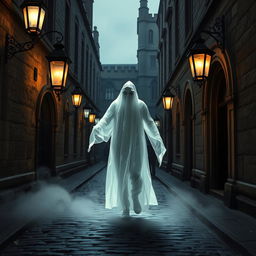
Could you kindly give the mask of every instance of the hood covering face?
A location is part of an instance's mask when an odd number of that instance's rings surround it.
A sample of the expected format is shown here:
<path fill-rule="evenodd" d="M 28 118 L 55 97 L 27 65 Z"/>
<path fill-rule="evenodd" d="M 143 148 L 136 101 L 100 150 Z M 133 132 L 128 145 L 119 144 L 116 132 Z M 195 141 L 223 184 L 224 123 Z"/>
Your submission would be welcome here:
<path fill-rule="evenodd" d="M 105 208 L 121 207 L 123 208 L 129 206 L 132 210 L 132 198 L 135 193 L 139 194 L 139 200 L 142 208 L 152 205 L 157 205 L 157 200 L 152 186 L 151 177 L 149 170 L 148 158 L 145 134 L 146 133 L 157 156 L 160 164 L 163 156 L 166 150 L 154 121 L 151 117 L 145 103 L 139 99 L 135 85 L 130 80 L 123 85 L 117 98 L 113 101 L 108 109 L 97 125 L 95 125 L 90 136 L 89 149 L 96 143 L 106 142 L 111 138 L 110 148 L 108 161 L 106 183 L 106 194 Z"/>

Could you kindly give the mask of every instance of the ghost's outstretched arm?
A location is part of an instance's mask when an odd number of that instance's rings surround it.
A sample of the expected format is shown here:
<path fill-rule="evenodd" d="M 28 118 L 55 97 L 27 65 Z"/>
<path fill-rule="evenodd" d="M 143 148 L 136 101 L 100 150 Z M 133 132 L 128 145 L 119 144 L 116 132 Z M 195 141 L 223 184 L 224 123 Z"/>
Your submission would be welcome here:
<path fill-rule="evenodd" d="M 145 103 L 142 103 L 142 113 L 144 128 L 145 131 L 154 150 L 157 157 L 158 158 L 159 166 L 161 166 L 162 160 L 164 155 L 166 151 L 166 149 L 163 143 L 162 139 L 160 135 L 157 127 L 149 112 L 147 107 Z"/>
<path fill-rule="evenodd" d="M 115 103 L 113 102 L 109 107 L 102 118 L 100 120 L 93 128 L 91 134 L 90 133 L 88 152 L 89 152 L 92 146 L 95 144 L 103 142 L 107 142 L 111 136 L 112 132 L 113 126 L 112 122 L 115 110 Z"/>

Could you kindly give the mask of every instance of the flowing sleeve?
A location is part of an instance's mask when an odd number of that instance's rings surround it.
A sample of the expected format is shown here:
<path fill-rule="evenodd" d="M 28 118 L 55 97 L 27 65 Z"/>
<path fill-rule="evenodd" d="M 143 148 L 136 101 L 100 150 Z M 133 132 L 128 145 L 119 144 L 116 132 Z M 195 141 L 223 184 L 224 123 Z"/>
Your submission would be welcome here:
<path fill-rule="evenodd" d="M 89 141 L 89 145 L 88 152 L 90 151 L 92 146 L 95 144 L 103 142 L 108 142 L 112 134 L 113 126 L 113 118 L 115 110 L 115 104 L 113 101 L 107 110 L 104 115 L 96 125 L 94 126 L 90 135 Z"/>
<path fill-rule="evenodd" d="M 163 143 L 162 139 L 160 135 L 157 127 L 154 121 L 150 115 L 150 114 L 146 105 L 143 101 L 142 103 L 142 112 L 143 124 L 145 132 L 154 150 L 158 160 L 159 164 L 159 166 L 161 166 L 162 160 L 164 155 L 166 151 L 166 149 Z"/>

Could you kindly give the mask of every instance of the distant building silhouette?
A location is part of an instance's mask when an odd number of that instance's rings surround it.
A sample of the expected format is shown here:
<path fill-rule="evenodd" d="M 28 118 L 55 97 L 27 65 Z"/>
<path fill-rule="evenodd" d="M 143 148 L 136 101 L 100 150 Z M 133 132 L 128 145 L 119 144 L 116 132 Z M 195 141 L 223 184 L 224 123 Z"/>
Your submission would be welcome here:
<path fill-rule="evenodd" d="M 138 64 L 112 64 L 103 65 L 103 70 L 101 74 L 101 78 L 100 107 L 103 114 L 109 105 L 117 95 L 120 90 L 122 85 L 128 80 L 131 80 L 136 86 L 140 98 L 146 102 L 152 115 L 155 116 L 155 109 L 154 107 L 157 99 L 158 77 L 158 66 L 157 57 L 159 36 L 156 22 L 157 18 L 157 14 L 150 14 L 147 4 L 147 0 L 141 0 L 140 2 L 139 15 L 137 21 L 138 47 L 137 54 Z"/>

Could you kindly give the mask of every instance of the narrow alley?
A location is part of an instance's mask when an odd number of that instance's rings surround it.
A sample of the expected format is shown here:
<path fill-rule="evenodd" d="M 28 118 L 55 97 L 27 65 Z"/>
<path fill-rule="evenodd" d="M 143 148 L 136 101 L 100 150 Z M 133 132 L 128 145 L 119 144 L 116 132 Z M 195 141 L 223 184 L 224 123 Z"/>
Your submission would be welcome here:
<path fill-rule="evenodd" d="M 63 209 L 55 218 L 41 218 L 34 224 L 10 242 L 0 255 L 34 255 L 53 255 L 146 255 L 201 256 L 230 256 L 239 255 L 226 244 L 212 231 L 199 220 L 176 196 L 172 194 L 156 179 L 152 180 L 157 196 L 159 205 L 150 207 L 148 211 L 139 215 L 131 214 L 131 217 L 125 218 L 121 217 L 121 212 L 114 210 L 108 210 L 104 209 L 104 187 L 106 168 L 94 177 L 75 191 L 73 200 L 81 204 L 77 209 L 71 209 L 67 204 Z"/>

